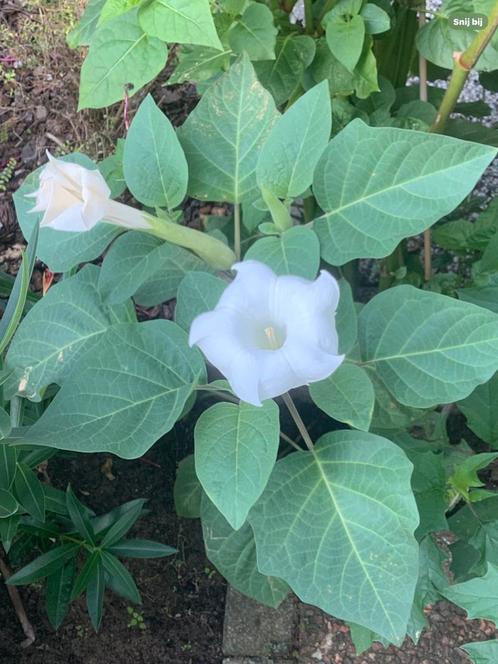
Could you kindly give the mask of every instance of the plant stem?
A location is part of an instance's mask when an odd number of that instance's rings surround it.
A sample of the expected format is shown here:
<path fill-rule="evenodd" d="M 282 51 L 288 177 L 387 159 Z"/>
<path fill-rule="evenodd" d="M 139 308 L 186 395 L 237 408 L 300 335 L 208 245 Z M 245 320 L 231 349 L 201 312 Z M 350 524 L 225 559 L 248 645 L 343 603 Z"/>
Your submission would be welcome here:
<path fill-rule="evenodd" d="M 310 452 L 314 452 L 314 448 L 313 443 L 306 427 L 296 407 L 292 398 L 288 392 L 282 395 L 283 400 L 288 409 L 290 414 L 296 425 L 306 445 Z"/>
<path fill-rule="evenodd" d="M 18 590 L 16 586 L 6 585 L 6 588 L 26 638 L 21 644 L 22 649 L 31 645 L 35 640 L 35 633 L 26 613 Z M 3 559 L 1 550 L 0 553 L 0 573 L 6 582 L 12 574 L 7 562 Z"/>
<path fill-rule="evenodd" d="M 22 410 L 22 402 L 21 397 L 17 396 L 13 396 L 10 401 L 10 417 L 11 427 L 15 428 L 20 426 Z"/>
<path fill-rule="evenodd" d="M 298 451 L 303 451 L 302 448 L 297 445 L 294 440 L 284 433 L 280 431 L 280 436 L 282 440 L 286 442 L 293 447 Z"/>
<path fill-rule="evenodd" d="M 479 31 L 469 47 L 462 53 L 458 53 L 454 55 L 454 64 L 452 73 L 448 87 L 446 91 L 434 122 L 430 131 L 436 133 L 443 133 L 446 123 L 456 104 L 470 72 L 477 62 L 498 28 L 498 0 L 497 0 L 494 5 L 488 17 L 488 24 L 483 30 Z"/>
<path fill-rule="evenodd" d="M 425 230 L 423 236 L 424 250 L 423 254 L 424 268 L 424 277 L 425 281 L 429 281 L 432 275 L 432 263 L 431 240 L 431 228 Z M 427 60 L 419 53 L 419 97 L 421 101 L 426 102 L 428 101 L 427 73 Z M 425 5 L 424 1 L 424 8 L 418 13 L 418 18 L 419 30 L 426 24 Z"/>
<path fill-rule="evenodd" d="M 312 6 L 313 4 L 313 0 L 304 0 L 305 24 L 305 30 L 307 34 L 313 34 L 314 30 L 314 23 L 313 10 Z"/>
<path fill-rule="evenodd" d="M 240 204 L 235 202 L 234 207 L 234 249 L 236 261 L 240 261 L 241 255 L 241 223 Z"/>

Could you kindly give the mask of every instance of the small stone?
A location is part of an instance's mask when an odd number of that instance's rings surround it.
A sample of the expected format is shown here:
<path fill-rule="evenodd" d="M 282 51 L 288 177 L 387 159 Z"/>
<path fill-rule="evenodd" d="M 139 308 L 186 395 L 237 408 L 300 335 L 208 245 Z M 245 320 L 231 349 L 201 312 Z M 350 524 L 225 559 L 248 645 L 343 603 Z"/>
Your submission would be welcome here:
<path fill-rule="evenodd" d="M 43 121 L 47 118 L 48 112 L 45 106 L 37 106 L 35 110 L 35 119 L 38 121 Z"/>

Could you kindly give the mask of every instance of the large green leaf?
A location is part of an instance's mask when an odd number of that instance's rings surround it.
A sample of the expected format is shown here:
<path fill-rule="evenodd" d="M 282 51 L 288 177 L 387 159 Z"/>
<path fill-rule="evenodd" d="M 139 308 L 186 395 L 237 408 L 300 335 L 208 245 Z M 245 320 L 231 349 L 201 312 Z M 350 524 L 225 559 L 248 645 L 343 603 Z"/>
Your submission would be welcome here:
<path fill-rule="evenodd" d="M 310 395 L 317 406 L 331 417 L 339 421 L 361 430 L 368 431 L 372 417 L 375 399 L 374 388 L 367 372 L 359 366 L 345 362 L 327 379 L 310 384 Z"/>
<path fill-rule="evenodd" d="M 5 390 L 6 395 L 18 394 L 34 400 L 40 400 L 40 391 L 51 383 L 62 384 L 71 373 L 76 362 L 82 353 L 98 342 L 110 326 L 120 320 L 125 321 L 118 308 L 112 309 L 104 304 L 98 290 L 99 268 L 93 265 L 88 265 L 73 277 L 66 279 L 52 287 L 41 301 L 29 311 L 18 329 L 7 354 L 6 365 L 14 370 L 6 383 Z"/>
<path fill-rule="evenodd" d="M 199 270 L 208 270 L 208 266 L 199 258 L 185 249 L 160 240 L 146 233 L 128 232 L 115 241 L 107 253 L 100 273 L 99 288 L 105 300 L 109 303 L 120 303 L 133 295 L 138 303 L 145 306 L 152 306 L 169 300 L 175 297 L 180 283 L 186 274 Z"/>
<path fill-rule="evenodd" d="M 280 579 L 262 574 L 258 571 L 256 555 L 256 548 L 252 528 L 247 522 L 238 530 L 233 530 L 223 516 L 205 494 L 202 501 L 201 519 L 207 557 L 232 586 L 244 594 L 264 604 L 276 608 L 290 591 L 288 585 Z"/>
<path fill-rule="evenodd" d="M 362 355 L 365 364 L 375 367 L 379 376 L 396 399 L 407 406 L 425 408 L 444 403 L 450 403 L 464 398 L 479 384 L 489 379 L 498 368 L 498 318 L 495 314 L 470 304 L 442 295 L 417 289 L 411 286 L 399 286 L 379 294 L 364 307 L 359 316 L 359 336 Z"/>
<path fill-rule="evenodd" d="M 266 400 L 261 408 L 242 402 L 238 405 L 230 403 L 218 403 L 202 413 L 195 427 L 195 465 L 196 473 L 205 492 L 234 529 L 239 529 L 245 522 L 250 509 L 262 493 L 266 485 L 277 456 L 279 440 L 279 409 L 273 400 Z"/>
<path fill-rule="evenodd" d="M 291 34 L 284 37 L 277 37 L 275 52 L 275 60 L 256 62 L 255 67 L 256 73 L 262 85 L 270 91 L 274 98 L 277 107 L 286 102 L 299 84 L 305 70 L 311 63 L 315 54 L 315 44 L 313 39 L 308 36 Z"/>
<path fill-rule="evenodd" d="M 403 641 L 412 604 L 418 569 L 418 546 L 412 534 L 418 522 L 416 505 L 410 487 L 411 464 L 397 446 L 383 438 L 367 433 L 352 431 L 338 431 L 321 437 L 313 452 L 295 452 L 277 463 L 263 495 L 248 517 L 255 533 L 259 569 L 263 574 L 276 575 L 285 580 L 303 601 L 316 605 L 337 617 L 358 623 L 397 643 Z"/>
<path fill-rule="evenodd" d="M 222 51 L 211 48 L 198 46 L 194 47 L 184 46 L 178 52 L 178 59 L 176 68 L 168 80 L 167 84 L 172 85 L 186 82 L 197 83 L 206 81 L 222 70 L 228 69 L 231 51 L 230 49 Z"/>
<path fill-rule="evenodd" d="M 70 48 L 74 48 L 85 45 L 89 45 L 92 37 L 97 27 L 101 12 L 106 0 L 89 0 L 83 13 L 80 19 L 76 25 L 67 35 L 67 42 Z"/>
<path fill-rule="evenodd" d="M 201 501 L 203 493 L 202 487 L 196 474 L 194 455 L 189 455 L 179 463 L 174 485 L 174 496 L 175 510 L 178 516 L 186 518 L 200 518 L 200 513 Z"/>
<path fill-rule="evenodd" d="M 484 287 L 468 288 L 458 289 L 457 291 L 459 299 L 490 310 L 498 314 L 498 286 L 488 286 Z"/>
<path fill-rule="evenodd" d="M 109 244 L 121 231 L 118 227 L 104 223 L 99 223 L 87 232 L 63 232 L 45 227 L 40 229 L 37 250 L 37 257 L 41 260 L 54 272 L 66 272 L 80 263 L 93 260 L 99 256 Z M 40 172 L 44 167 L 42 166 L 29 175 L 14 195 L 15 207 L 18 221 L 25 238 L 29 241 L 36 226 L 42 219 L 42 213 L 30 213 L 34 205 L 33 199 L 26 196 L 38 189 Z M 79 164 L 86 168 L 95 169 L 95 164 L 85 155 L 78 153 L 63 156 L 61 160 Z"/>
<path fill-rule="evenodd" d="M 488 563 L 486 574 L 481 577 L 477 577 L 461 583 L 445 587 L 440 589 L 441 594 L 455 604 L 465 610 L 469 619 L 482 618 L 490 620 L 494 622 L 498 622 L 498 567 L 494 564 Z"/>
<path fill-rule="evenodd" d="M 168 53 L 167 45 L 157 38 L 147 35 L 140 26 L 138 21 L 137 10 L 132 10 L 103 23 L 93 36 L 88 54 L 81 68 L 79 110 L 86 108 L 100 108 L 124 99 L 126 93 L 131 96 L 158 74 L 165 65 Z"/>
<path fill-rule="evenodd" d="M 467 418 L 467 424 L 472 431 L 484 441 L 496 449 L 498 446 L 498 374 L 495 374 L 490 380 L 479 386 L 465 399 L 457 404 L 459 408 Z"/>
<path fill-rule="evenodd" d="M 359 14 L 362 4 L 361 0 L 340 0 L 326 16 L 324 21 L 327 43 L 332 53 L 343 66 L 353 73 L 362 53 L 365 34 L 365 23 L 363 19 Z"/>
<path fill-rule="evenodd" d="M 245 258 L 257 260 L 271 267 L 274 272 L 279 275 L 293 274 L 309 279 L 315 279 L 320 261 L 320 246 L 316 235 L 311 229 L 298 226 L 294 226 L 279 236 L 269 236 L 256 241 L 245 254 Z"/>
<path fill-rule="evenodd" d="M 188 331 L 193 320 L 202 313 L 214 309 L 227 285 L 227 282 L 210 274 L 202 272 L 190 272 L 185 275 L 178 288 L 177 297 L 177 302 L 175 310 L 175 320 L 184 330 Z"/>
<path fill-rule="evenodd" d="M 446 520 L 446 512 L 449 506 L 448 493 L 446 483 L 446 474 L 444 464 L 444 458 L 442 454 L 435 454 L 431 449 L 423 450 L 416 447 L 414 439 L 406 433 L 394 434 L 393 440 L 403 448 L 414 467 L 411 482 L 419 513 L 420 523 L 416 532 L 417 539 L 421 540 L 429 533 L 448 529 L 448 524 Z"/>
<path fill-rule="evenodd" d="M 205 92 L 201 100 L 179 131 L 179 137 L 185 151 L 189 167 L 189 194 L 195 198 L 239 203 L 244 199 L 253 200 L 257 195 L 256 166 L 259 153 L 273 124 L 278 116 L 272 96 L 258 82 L 253 68 L 247 56 L 243 56 Z"/>
<path fill-rule="evenodd" d="M 139 12 L 140 25 L 147 34 L 158 38 L 164 41 L 180 43 L 194 44 L 222 49 L 211 14 L 209 0 L 152 0 L 141 5 Z"/>
<path fill-rule="evenodd" d="M 187 193 L 188 169 L 186 159 L 173 127 L 168 119 L 156 105 L 152 97 L 148 95 L 142 102 L 131 124 L 125 141 L 123 168 L 127 186 L 137 200 L 150 207 L 164 207 L 171 209 L 179 205 Z"/>
<path fill-rule="evenodd" d="M 17 430 L 23 442 L 82 452 L 107 451 L 126 458 L 140 457 L 160 436 L 169 431 L 182 412 L 184 404 L 204 371 L 204 364 L 199 352 L 188 347 L 186 334 L 173 322 L 157 320 L 139 324 L 123 324 L 112 326 L 91 351 L 83 356 L 76 369 L 64 384 L 52 403 L 37 422 L 28 430 Z"/>
<path fill-rule="evenodd" d="M 296 102 L 276 122 L 262 148 L 257 165 L 257 179 L 259 187 L 267 189 L 280 198 L 286 199 L 299 197 L 311 186 L 314 171 L 321 155 L 327 146 L 331 130 L 331 108 L 328 84 L 324 81 L 310 90 Z"/>
<path fill-rule="evenodd" d="M 358 328 L 357 312 L 353 297 L 352 289 L 349 283 L 346 279 L 339 279 L 340 296 L 335 319 L 339 340 L 339 354 L 348 354 L 353 348 L 357 340 Z"/>
<path fill-rule="evenodd" d="M 388 127 L 369 127 L 360 120 L 354 120 L 332 140 L 322 156 L 315 171 L 313 189 L 318 202 L 325 214 L 313 223 L 320 240 L 322 255 L 330 264 L 339 265 L 358 257 L 383 257 L 392 252 L 401 239 L 421 232 L 457 206 L 472 189 L 486 167 L 496 154 L 496 149 L 444 136 Z"/>
<path fill-rule="evenodd" d="M 235 53 L 240 54 L 246 52 L 251 60 L 273 60 L 275 57 L 275 50 L 276 38 L 278 31 L 274 25 L 273 20 L 273 15 L 270 9 L 263 4 L 251 3 L 247 7 L 240 18 L 231 26 L 227 34 L 230 46 Z"/>
<path fill-rule="evenodd" d="M 470 657 L 474 664 L 495 664 L 498 660 L 498 640 L 491 640 L 487 641 L 481 641 L 472 643 L 468 643 L 460 646 Z"/>

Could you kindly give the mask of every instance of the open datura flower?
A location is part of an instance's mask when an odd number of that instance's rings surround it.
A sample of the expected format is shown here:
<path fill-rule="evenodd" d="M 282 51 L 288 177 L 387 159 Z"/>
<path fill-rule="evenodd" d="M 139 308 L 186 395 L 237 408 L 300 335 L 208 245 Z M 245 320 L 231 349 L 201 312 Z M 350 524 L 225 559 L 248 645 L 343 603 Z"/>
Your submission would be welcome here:
<path fill-rule="evenodd" d="M 214 310 L 202 314 L 195 318 L 190 329 L 189 343 L 200 347 L 206 357 L 228 380 L 235 394 L 244 401 L 259 406 L 262 401 L 285 393 L 290 389 L 326 378 L 338 368 L 345 356 L 338 354 L 338 337 L 335 325 L 335 313 L 339 299 L 339 288 L 336 280 L 325 270 L 313 282 L 297 276 L 276 276 L 270 268 L 258 261 L 248 260 L 234 265 L 237 275 L 233 282 L 226 288 Z"/>
<path fill-rule="evenodd" d="M 136 229 L 147 229 L 150 225 L 143 215 L 137 210 L 121 203 L 111 200 L 109 188 L 99 170 L 91 170 L 74 163 L 57 159 L 47 151 L 49 162 L 40 173 L 38 190 L 28 196 L 35 198 L 36 203 L 31 212 L 44 212 L 40 226 L 62 231 L 80 232 L 89 230 L 102 220 L 127 228 Z"/>

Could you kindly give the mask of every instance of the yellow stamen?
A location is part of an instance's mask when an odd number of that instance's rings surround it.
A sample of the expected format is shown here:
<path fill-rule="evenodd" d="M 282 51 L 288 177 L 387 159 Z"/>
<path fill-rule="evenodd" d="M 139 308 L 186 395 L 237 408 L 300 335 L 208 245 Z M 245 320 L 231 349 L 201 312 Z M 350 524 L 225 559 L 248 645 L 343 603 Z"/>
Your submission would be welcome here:
<path fill-rule="evenodd" d="M 276 350 L 281 346 L 278 342 L 274 328 L 272 326 L 268 326 L 264 331 L 270 343 L 270 348 L 274 350 Z"/>

